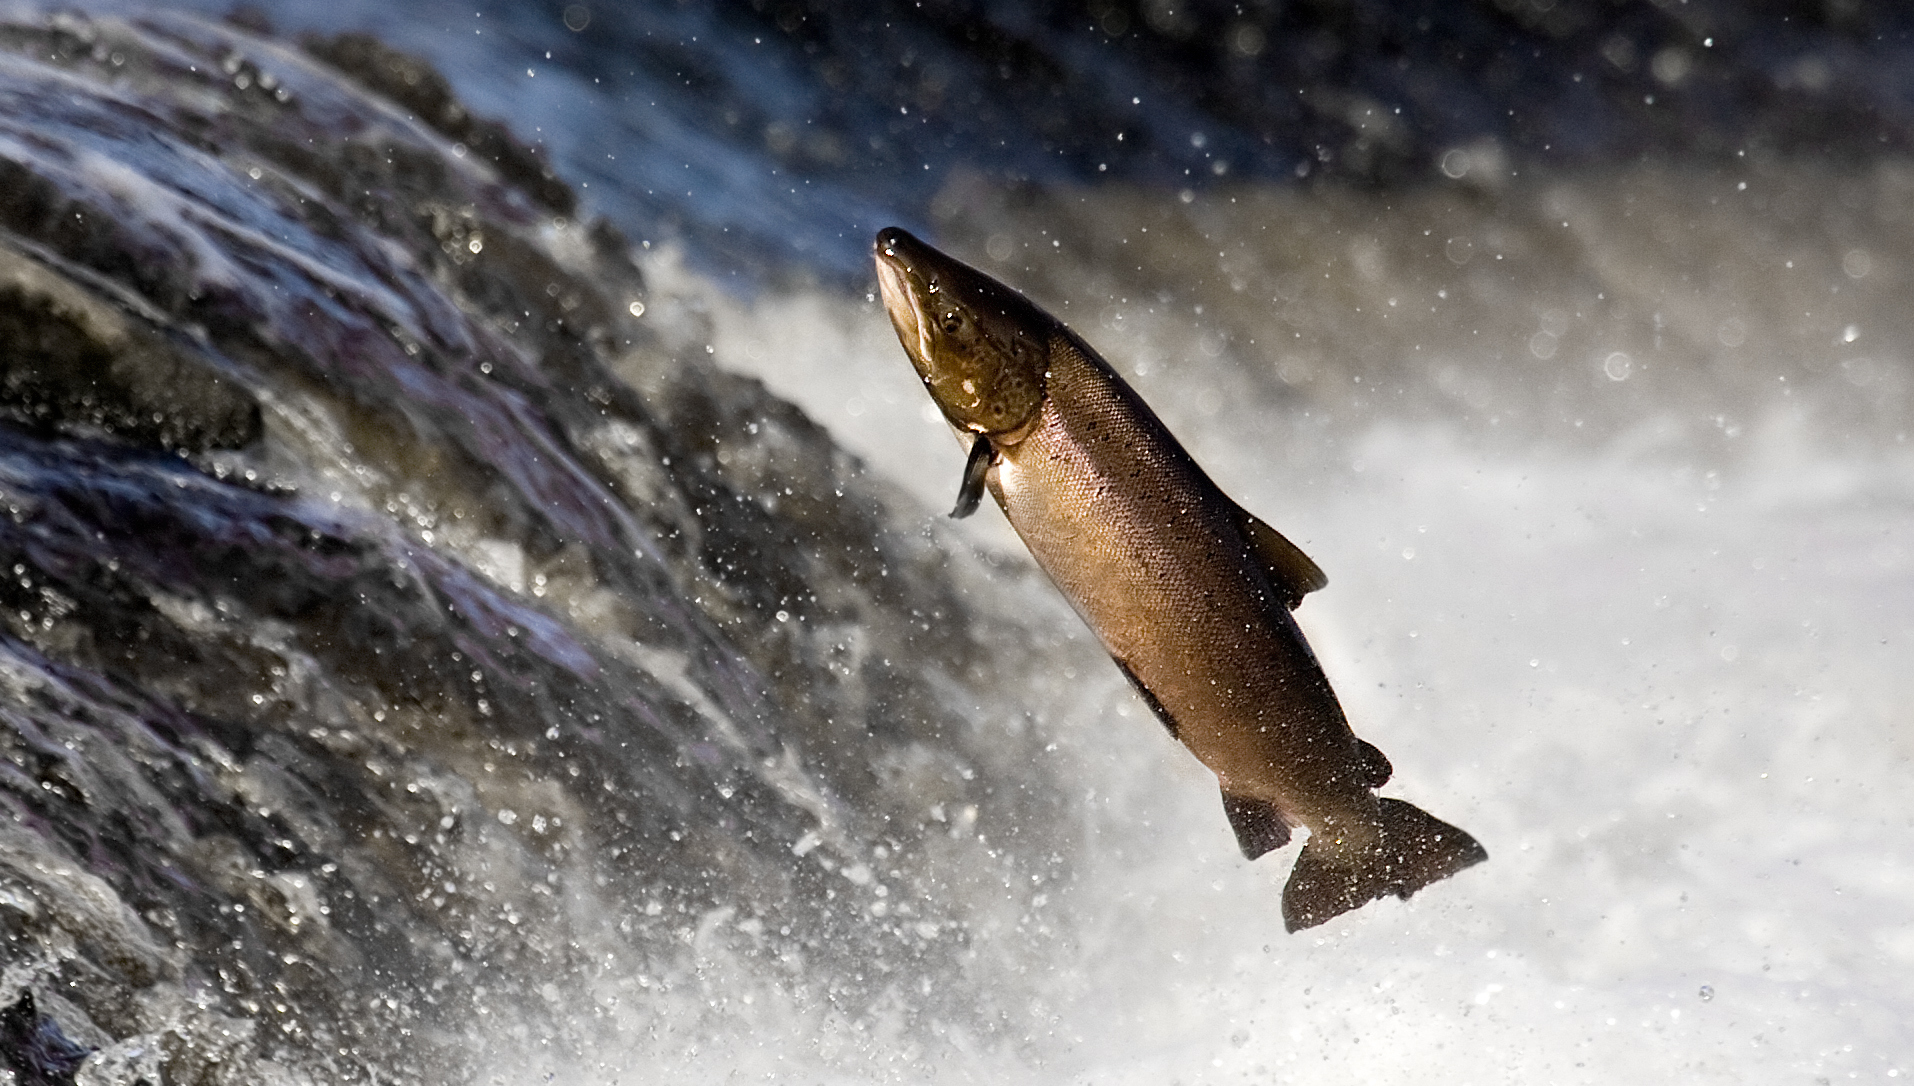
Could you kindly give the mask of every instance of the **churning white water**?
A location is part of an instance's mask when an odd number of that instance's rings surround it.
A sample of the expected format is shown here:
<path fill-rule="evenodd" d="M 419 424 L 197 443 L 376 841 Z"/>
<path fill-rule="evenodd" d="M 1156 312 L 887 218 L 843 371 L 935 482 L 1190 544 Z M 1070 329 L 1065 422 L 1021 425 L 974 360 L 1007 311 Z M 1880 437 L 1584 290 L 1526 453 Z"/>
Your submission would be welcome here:
<path fill-rule="evenodd" d="M 1311 75 L 1300 87 L 1320 116 L 1245 159 L 1249 131 L 1190 130 L 1195 99 L 1127 94 L 1077 115 L 1024 107 L 1031 82 L 903 9 L 798 33 L 798 5 L 744 5 L 266 4 L 224 26 L 108 0 L 129 22 L 3 1 L 7 271 L 6 646 L 9 819 L 0 838 L 0 986 L 102 1053 L 78 1071 L 86 1086 L 321 1081 L 1130 1083 L 1880 1081 L 1911 1073 L 1909 687 L 1914 168 L 1891 161 L 1813 165 L 1734 155 L 1732 130 L 1696 132 L 1715 170 L 1633 165 L 1543 175 L 1493 142 L 1401 145 L 1393 189 L 1236 183 L 1368 150 L 1384 107 Z M 1388 790 L 1478 835 L 1489 864 L 1291 937 L 1277 918 L 1292 850 L 1244 863 L 1207 774 L 1151 720 L 993 511 L 948 523 L 961 460 L 871 297 L 779 276 L 844 275 L 879 206 L 1054 308 L 1126 373 L 1227 490 L 1318 558 L 1332 579 L 1299 613 L 1358 730 L 1395 762 Z M 1900 54 L 1769 30 L 1686 84 L 1749 105 L 1752 126 L 1893 131 Z M 1015 26 L 989 4 L 998 27 L 1110 89 L 1141 73 L 1111 28 Z M 275 18 L 288 32 L 385 23 L 473 92 L 454 107 L 431 72 L 358 37 L 268 41 Z M 1003 139 L 1075 116 L 1145 156 L 1105 173 L 1046 140 Z M 551 147 L 584 203 L 551 189 L 537 158 L 499 151 L 470 106 Z M 1461 68 L 1425 52 L 1434 105 L 1410 127 L 1432 142 L 1483 98 L 1439 88 Z M 864 460 L 886 503 L 804 421 L 705 365 L 758 375 Z M 1289 47 L 1247 22 L 1229 29 L 1236 85 Z M 1521 118 L 1528 133 L 1634 115 L 1567 101 Z M 1059 189 L 1063 178 L 1171 178 L 1204 169 L 1209 187 Z M 1672 95 L 1694 58 L 1675 40 L 1642 70 Z M 639 243 L 649 285 L 628 274 L 600 212 Z M 1490 88 L 1496 115 L 1548 79 Z M 0 1039 L 18 1067 L 30 1015 Z"/>
<path fill-rule="evenodd" d="M 1227 491 L 1305 546 L 1331 578 L 1298 612 L 1357 730 L 1391 755 L 1397 775 L 1386 789 L 1476 833 L 1492 860 L 1403 903 L 1385 900 L 1299 935 L 1284 935 L 1276 903 L 1293 848 L 1251 865 L 1238 856 L 1209 778 L 1066 628 L 1054 687 L 1030 695 L 1035 720 L 1074 767 L 1084 828 L 1074 883 L 1021 902 L 1050 933 L 1037 959 L 978 960 L 1020 999 L 997 1037 L 969 1037 L 900 1011 L 892 1028 L 837 1017 L 724 952 L 605 1042 L 593 1069 L 525 1063 L 522 1080 L 647 1082 L 666 1072 L 737 1082 L 951 1081 L 1112 1083 L 1873 1082 L 1914 1074 L 1914 801 L 1905 783 L 1914 753 L 1905 706 L 1914 700 L 1914 452 L 1906 443 L 1907 288 L 1914 252 L 1895 200 L 1906 175 L 1835 176 L 1779 169 L 1747 177 L 1635 175 L 1403 198 L 1241 191 L 1178 207 L 1175 194 L 1087 193 L 1007 204 L 978 189 L 953 196 L 942 241 L 1067 315 L 1142 391 Z M 813 290 L 727 298 L 662 256 L 648 270 L 660 305 L 703 309 L 719 361 L 763 378 L 938 516 L 954 497 L 962 458 L 911 373 L 877 304 Z M 1033 592 L 1020 547 L 988 504 L 966 530 L 999 563 L 1004 592 Z M 1031 598 L 1040 621 L 1076 622 L 1053 598 Z"/>

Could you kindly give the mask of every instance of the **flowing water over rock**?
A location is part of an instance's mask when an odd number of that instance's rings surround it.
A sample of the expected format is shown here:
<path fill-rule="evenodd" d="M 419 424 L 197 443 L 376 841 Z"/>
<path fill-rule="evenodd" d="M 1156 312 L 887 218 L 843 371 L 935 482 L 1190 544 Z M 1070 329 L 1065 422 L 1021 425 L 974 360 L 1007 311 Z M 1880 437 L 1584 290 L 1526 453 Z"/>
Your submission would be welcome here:
<path fill-rule="evenodd" d="M 1857 3 L 1056 4 L 292 4 L 200 17 L 99 0 L 87 15 L 9 6 L 0 29 L 0 937 L 0 1043 L 17 1079 L 100 1083 L 689 1081 L 1378 1082 L 1881 1081 L 1908 1075 L 1909 852 L 1910 408 L 1908 15 Z M 1473 830 L 1494 858 L 1439 888 L 1291 939 L 1275 909 L 1287 857 L 1240 861 L 1207 778 L 1164 737 L 991 512 L 945 522 L 963 457 L 923 395 L 866 283 L 869 232 L 904 223 L 1036 295 L 1107 353 L 1230 493 L 1308 549 L 1332 579 L 1298 614 L 1359 731 L 1391 753 L 1400 794 Z"/>
<path fill-rule="evenodd" d="M 1001 690 L 1027 672 L 1028 627 L 961 596 L 980 567 L 935 528 L 900 529 L 891 494 L 798 412 L 710 362 L 699 326 L 641 317 L 648 292 L 615 229 L 576 221 L 570 192 L 498 126 L 470 120 L 430 71 L 362 36 L 313 41 L 302 52 L 231 27 L 159 15 L 132 23 L 59 16 L 0 27 L 0 330 L 0 463 L 5 741 L 0 897 L 10 986 L 30 985 L 77 1036 L 172 1082 L 454 1080 L 477 1074 L 474 1035 L 526 1050 L 584 1044 L 595 1018 L 643 1023 L 650 995 L 701 983 L 700 956 L 717 953 L 809 992 L 805 1013 L 861 1013 L 908 988 L 916 1013 L 977 1032 L 1004 1009 L 975 993 L 925 1000 L 929 977 L 961 985 L 964 959 L 1009 952 L 1024 937 L 1021 898 L 1060 873 L 1040 739 Z"/>

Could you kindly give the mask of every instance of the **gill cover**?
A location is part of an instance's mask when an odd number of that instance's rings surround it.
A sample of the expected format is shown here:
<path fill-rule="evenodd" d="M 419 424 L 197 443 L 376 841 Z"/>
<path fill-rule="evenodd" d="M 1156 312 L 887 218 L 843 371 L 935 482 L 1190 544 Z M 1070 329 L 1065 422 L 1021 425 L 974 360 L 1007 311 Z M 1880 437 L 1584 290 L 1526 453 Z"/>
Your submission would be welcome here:
<path fill-rule="evenodd" d="M 877 235 L 875 257 L 885 305 L 902 344 L 938 408 L 958 428 L 1004 442 L 1019 440 L 1037 418 L 1043 401 L 1049 344 L 1056 322 L 1014 290 L 927 245 L 899 228 L 888 228 Z"/>

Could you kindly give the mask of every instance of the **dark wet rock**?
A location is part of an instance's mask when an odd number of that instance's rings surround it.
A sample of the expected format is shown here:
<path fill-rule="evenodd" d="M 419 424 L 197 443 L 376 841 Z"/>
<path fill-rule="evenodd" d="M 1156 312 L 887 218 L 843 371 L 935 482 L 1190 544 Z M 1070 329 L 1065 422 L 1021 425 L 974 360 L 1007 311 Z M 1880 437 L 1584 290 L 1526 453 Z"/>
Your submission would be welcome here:
<path fill-rule="evenodd" d="M 0 249 L 0 341 L 7 345 L 0 357 L 0 415 L 26 429 L 79 434 L 97 432 L 156 448 L 196 452 L 244 446 L 259 437 L 261 425 L 258 403 L 196 350 L 177 348 L 158 333 L 141 327 L 121 311 L 21 255 Z"/>
<path fill-rule="evenodd" d="M 405 107 L 438 132 L 454 140 L 496 168 L 503 179 L 521 187 L 549 211 L 568 216 L 576 211 L 576 197 L 536 151 L 517 140 L 503 122 L 473 116 L 455 97 L 447 80 L 424 60 L 392 48 L 368 33 L 346 33 L 334 36 L 309 35 L 301 42 L 307 52 L 329 64 L 369 90 Z"/>
<path fill-rule="evenodd" d="M 0 1066 L 11 1071 L 18 1086 L 72 1086 L 77 1068 L 93 1050 L 69 1039 L 52 1017 L 39 1012 L 31 991 L 25 991 L 17 1000 L 0 1011 Z"/>
<path fill-rule="evenodd" d="M 571 196 L 496 123 L 468 117 L 431 71 L 362 37 L 286 46 L 239 27 L 162 14 L 135 22 L 56 15 L 0 24 L 0 964 L 46 976 L 108 1038 L 116 1068 L 152 1060 L 172 1084 L 270 1080 L 278 1074 L 455 1082 L 501 1019 L 555 1053 L 582 1045 L 593 1013 L 698 983 L 696 956 L 726 946 L 773 983 L 801 980 L 843 1014 L 931 988 L 904 1012 L 989 1026 L 1010 1005 L 964 989 L 964 961 L 1034 938 L 1020 919 L 1027 896 L 1058 877 L 1056 796 L 1014 693 L 1028 675 L 1022 628 L 961 591 L 969 559 L 891 499 L 799 412 L 638 316 L 647 289 L 616 230 L 573 221 Z"/>

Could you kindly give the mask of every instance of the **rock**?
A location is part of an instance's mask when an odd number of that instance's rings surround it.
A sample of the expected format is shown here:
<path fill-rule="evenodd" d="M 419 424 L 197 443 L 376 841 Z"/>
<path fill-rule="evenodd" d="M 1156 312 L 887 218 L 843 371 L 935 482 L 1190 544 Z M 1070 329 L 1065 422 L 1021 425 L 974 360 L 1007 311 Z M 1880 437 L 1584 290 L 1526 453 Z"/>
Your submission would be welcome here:
<path fill-rule="evenodd" d="M 582 1046 L 603 1006 L 641 1007 L 728 953 L 763 984 L 804 987 L 844 1014 L 920 991 L 906 1012 L 992 1028 L 999 996 L 965 989 L 964 962 L 1021 946 L 1020 901 L 1063 874 L 1055 845 L 1068 830 L 1019 692 L 1031 675 L 1030 622 L 982 594 L 972 557 L 876 483 L 803 414 L 635 316 L 647 289 L 615 229 L 576 221 L 571 193 L 496 123 L 471 118 L 427 67 L 360 36 L 288 46 L 244 28 L 158 13 L 132 21 L 24 15 L 0 27 L 0 327 L 0 823 L 8 835 L 4 960 L 54 977 L 110 1036 L 176 1081 L 468 1077 L 475 1048 L 523 1033 L 552 1053 Z"/>
<path fill-rule="evenodd" d="M 54 1020 L 38 1011 L 31 990 L 23 991 L 17 1000 L 0 1011 L 0 1066 L 11 1071 L 18 1086 L 72 1086 L 76 1069 L 92 1050 L 68 1039 Z"/>

